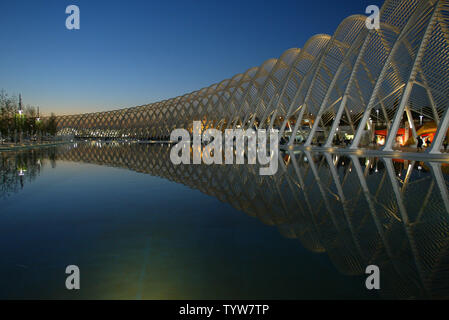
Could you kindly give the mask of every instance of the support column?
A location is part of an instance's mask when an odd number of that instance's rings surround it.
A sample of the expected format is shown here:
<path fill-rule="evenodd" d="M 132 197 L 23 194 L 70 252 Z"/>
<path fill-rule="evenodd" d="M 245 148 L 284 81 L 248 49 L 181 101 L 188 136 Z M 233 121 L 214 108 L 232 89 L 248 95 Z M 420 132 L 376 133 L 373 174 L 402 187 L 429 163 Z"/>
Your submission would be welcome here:
<path fill-rule="evenodd" d="M 431 144 L 431 147 L 426 150 L 426 153 L 433 154 L 437 154 L 441 153 L 440 151 L 443 141 L 446 136 L 449 124 L 449 106 L 447 106 L 446 110 L 443 117 L 440 121 L 437 131 Z"/>
<path fill-rule="evenodd" d="M 332 144 L 334 135 L 335 135 L 337 129 L 342 116 L 343 112 L 345 109 L 344 105 L 346 105 L 348 95 L 345 93 L 339 108 L 336 114 L 330 131 L 326 142 L 324 146 L 325 147 L 330 147 Z"/>
<path fill-rule="evenodd" d="M 355 63 L 353 68 L 344 94 L 342 100 L 338 109 L 326 142 L 324 147 L 329 147 L 332 145 L 332 141 L 340 122 L 344 109 L 345 109 L 350 90 L 355 80 L 355 75 L 361 62 L 369 43 L 372 36 L 375 31 L 371 30 L 367 36 L 363 44 L 360 52 Z"/>
<path fill-rule="evenodd" d="M 361 119 L 356 133 L 353 142 L 350 147 L 350 149 L 357 149 L 365 126 L 367 121 L 370 116 L 370 113 L 375 103 L 376 98 L 379 90 L 384 79 L 387 71 L 393 58 L 397 51 L 403 38 L 408 35 L 410 26 L 414 24 L 416 19 L 414 19 L 417 14 L 416 12 L 420 12 L 421 6 L 419 6 L 416 11 L 409 19 L 396 40 L 383 66 L 378 79 L 377 78 L 376 84 L 370 98 L 369 102 Z M 425 3 L 421 4 L 424 5 Z"/>
<path fill-rule="evenodd" d="M 308 70 L 307 75 L 313 72 L 313 76 L 308 88 L 307 93 L 302 104 L 302 109 L 296 121 L 294 129 L 287 145 L 291 146 L 296 138 L 296 133 L 298 129 L 301 124 L 303 115 L 313 87 L 316 79 L 318 76 L 318 71 L 324 62 L 324 58 L 329 51 L 331 45 L 333 41 L 332 37 L 323 49 L 322 47 L 320 54 L 315 60 L 310 69 Z M 300 92 L 305 82 L 306 75 L 302 80 L 300 87 L 295 95 L 293 102 L 290 106 L 283 124 L 281 129 L 280 135 L 281 137 L 285 129 L 286 122 L 290 117 L 291 112 L 295 104 L 294 103 L 299 97 Z"/>
<path fill-rule="evenodd" d="M 291 146 L 293 143 L 296 137 L 296 133 L 302 121 L 303 116 L 305 111 L 305 105 L 303 104 L 296 120 L 296 122 L 288 143 L 288 146 Z"/>
<path fill-rule="evenodd" d="M 305 146 L 310 146 L 313 138 L 318 127 L 319 126 L 314 124 L 318 123 L 317 119 L 320 119 L 325 110 L 330 98 L 333 89 L 334 89 L 338 79 L 342 71 L 345 66 L 345 63 L 348 58 L 352 54 L 354 49 L 360 40 L 360 36 L 363 36 L 363 33 L 356 38 L 351 46 L 348 50 L 341 62 L 327 90 L 326 95 L 323 100 L 319 110 L 315 121 L 311 131 L 306 141 Z M 371 36 L 371 32 L 365 37 L 364 44 L 369 41 L 369 39 Z M 361 50 L 364 50 L 363 45 Z M 325 145 L 327 147 L 327 141 Z M 347 86 L 350 83 L 348 82 Z M 356 64 L 357 66 L 357 61 Z"/>
<path fill-rule="evenodd" d="M 402 119 L 405 107 L 408 102 L 415 81 L 419 66 L 423 57 L 428 42 L 432 31 L 434 26 L 437 21 L 438 6 L 439 2 L 437 2 L 428 23 L 422 39 L 418 50 L 416 54 L 412 68 L 410 72 L 409 78 L 402 97 L 397 111 L 387 137 L 383 151 L 392 151 L 392 145 L 395 140 L 397 132 L 399 128 L 400 123 Z"/>
<path fill-rule="evenodd" d="M 406 105 L 405 109 L 407 116 L 410 128 L 411 128 L 413 137 L 415 142 L 414 141 L 414 146 L 418 145 L 417 144 L 417 134 L 415 126 L 414 121 L 410 108 L 407 106 Z"/>

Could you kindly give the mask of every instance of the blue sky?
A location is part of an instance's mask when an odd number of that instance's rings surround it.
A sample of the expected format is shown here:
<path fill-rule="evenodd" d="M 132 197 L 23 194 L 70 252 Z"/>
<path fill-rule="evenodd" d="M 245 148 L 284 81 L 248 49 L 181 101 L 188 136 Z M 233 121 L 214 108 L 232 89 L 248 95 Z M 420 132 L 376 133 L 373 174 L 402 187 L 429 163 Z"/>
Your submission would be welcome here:
<path fill-rule="evenodd" d="M 314 1 L 286 0 L 267 1 L 239 0 L 218 1 L 210 0 L 159 1 L 129 0 L 39 0 L 0 1 L 0 87 L 13 94 L 23 93 L 24 103 L 40 106 L 44 113 L 66 114 L 108 110 L 145 104 L 173 97 L 205 87 L 261 64 L 269 58 L 278 57 L 286 50 L 293 47 L 302 47 L 309 37 L 319 33 L 332 34 L 343 19 L 352 14 L 363 14 L 369 4 L 381 5 L 384 1 L 374 0 L 318 0 Z M 65 8 L 73 3 L 80 8 L 80 30 L 68 30 L 65 26 L 66 17 Z"/>

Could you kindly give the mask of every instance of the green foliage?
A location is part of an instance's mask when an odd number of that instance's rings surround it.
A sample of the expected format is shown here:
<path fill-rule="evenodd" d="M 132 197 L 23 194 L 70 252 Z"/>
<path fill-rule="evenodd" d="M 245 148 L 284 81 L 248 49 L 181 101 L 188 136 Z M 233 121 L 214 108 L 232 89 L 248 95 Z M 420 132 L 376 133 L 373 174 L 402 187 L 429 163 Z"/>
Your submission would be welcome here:
<path fill-rule="evenodd" d="M 45 127 L 45 131 L 49 133 L 49 134 L 53 136 L 56 135 L 57 131 L 57 119 L 53 112 L 50 117 L 47 120 L 44 125 Z"/>
<path fill-rule="evenodd" d="M 56 117 L 52 112 L 52 115 L 44 121 L 38 120 L 38 113 L 36 107 L 27 105 L 23 110 L 22 114 L 19 114 L 19 104 L 17 96 L 10 96 L 2 89 L 0 92 L 0 131 L 1 137 L 12 141 L 17 134 L 17 133 L 21 133 L 26 137 L 30 137 L 38 135 L 48 135 L 55 136 L 57 131 L 57 121 Z"/>

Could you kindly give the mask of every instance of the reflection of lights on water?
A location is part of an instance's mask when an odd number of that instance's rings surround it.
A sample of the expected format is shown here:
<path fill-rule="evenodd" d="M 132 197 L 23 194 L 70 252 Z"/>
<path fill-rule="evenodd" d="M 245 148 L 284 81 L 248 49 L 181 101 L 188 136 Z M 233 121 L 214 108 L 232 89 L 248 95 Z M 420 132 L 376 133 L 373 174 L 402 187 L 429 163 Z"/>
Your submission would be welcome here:
<path fill-rule="evenodd" d="M 419 165 L 418 168 L 418 170 L 422 170 L 422 166 Z"/>
<path fill-rule="evenodd" d="M 18 175 L 20 176 L 24 176 L 24 175 L 26 171 L 27 170 L 21 169 L 19 169 Z"/>

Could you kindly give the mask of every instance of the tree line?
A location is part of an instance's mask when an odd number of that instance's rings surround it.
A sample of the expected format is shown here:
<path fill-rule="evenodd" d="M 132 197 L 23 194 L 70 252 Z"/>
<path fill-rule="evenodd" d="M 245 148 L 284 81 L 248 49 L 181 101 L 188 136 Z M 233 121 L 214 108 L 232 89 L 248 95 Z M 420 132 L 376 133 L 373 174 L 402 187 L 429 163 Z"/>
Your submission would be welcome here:
<path fill-rule="evenodd" d="M 51 117 L 41 118 L 38 112 L 38 108 L 31 105 L 25 105 L 20 111 L 19 101 L 18 97 L 13 95 L 9 95 L 3 88 L 0 92 L 0 139 L 1 141 L 5 140 L 11 142 L 17 142 L 23 139 L 34 139 L 49 138 L 55 136 L 57 131 L 57 121 L 56 117 L 52 112 Z"/>

